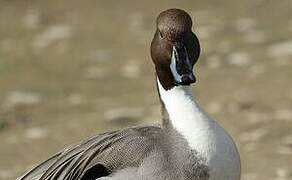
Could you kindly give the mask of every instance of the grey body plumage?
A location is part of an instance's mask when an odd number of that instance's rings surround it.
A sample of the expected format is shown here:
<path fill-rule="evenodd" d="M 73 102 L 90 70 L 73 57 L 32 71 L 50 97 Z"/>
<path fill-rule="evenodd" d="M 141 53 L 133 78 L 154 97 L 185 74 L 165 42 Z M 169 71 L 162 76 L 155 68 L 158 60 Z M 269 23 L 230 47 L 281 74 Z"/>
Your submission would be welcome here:
<path fill-rule="evenodd" d="M 72 145 L 57 153 L 51 158 L 33 169 L 18 180 L 88 180 L 92 179 L 125 180 L 158 180 L 173 179 L 196 180 L 206 180 L 208 177 L 208 169 L 204 164 L 204 160 L 199 157 L 194 156 L 194 152 L 188 148 L 187 142 L 174 130 L 151 126 L 144 127 L 135 127 L 106 133 L 94 136 L 74 145 Z"/>

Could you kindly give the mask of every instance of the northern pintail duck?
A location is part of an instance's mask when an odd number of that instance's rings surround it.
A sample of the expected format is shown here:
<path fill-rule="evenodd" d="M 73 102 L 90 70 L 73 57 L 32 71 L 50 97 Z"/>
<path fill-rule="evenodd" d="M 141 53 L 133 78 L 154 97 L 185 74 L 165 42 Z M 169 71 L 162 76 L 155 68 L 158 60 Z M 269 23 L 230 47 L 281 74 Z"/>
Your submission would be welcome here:
<path fill-rule="evenodd" d="M 195 83 L 196 79 L 193 73 L 193 67 L 199 58 L 200 50 L 199 42 L 196 36 L 192 31 L 192 19 L 185 11 L 177 9 L 170 9 L 161 13 L 157 19 L 157 28 L 151 44 L 151 56 L 155 66 L 157 89 L 161 101 L 162 113 L 162 121 L 161 126 L 153 126 L 133 127 L 96 135 L 64 149 L 34 168 L 18 180 L 240 180 L 240 158 L 236 147 L 230 135 L 215 121 L 202 110 L 192 94 L 191 84 Z"/>

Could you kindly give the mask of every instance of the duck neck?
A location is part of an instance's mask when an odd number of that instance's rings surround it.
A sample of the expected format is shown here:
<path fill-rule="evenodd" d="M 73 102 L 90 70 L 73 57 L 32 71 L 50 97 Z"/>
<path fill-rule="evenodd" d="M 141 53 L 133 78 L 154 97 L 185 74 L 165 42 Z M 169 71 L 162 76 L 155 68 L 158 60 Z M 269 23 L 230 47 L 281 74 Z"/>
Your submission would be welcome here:
<path fill-rule="evenodd" d="M 184 136 L 187 140 L 190 139 L 198 133 L 202 132 L 202 130 L 208 129 L 209 123 L 210 125 L 210 120 L 207 116 L 201 109 L 195 100 L 192 94 L 191 86 L 176 86 L 169 90 L 165 90 L 162 86 L 158 78 L 157 79 L 157 84 L 162 107 L 163 122 L 162 123 L 164 128 L 171 128 L 177 131 Z"/>
<path fill-rule="evenodd" d="M 225 132 L 223 128 L 219 125 L 200 108 L 192 94 L 191 86 L 176 86 L 169 90 L 165 90 L 157 78 L 157 84 L 160 97 L 163 106 L 162 107 L 164 114 L 163 128 L 170 132 L 170 138 L 172 144 L 177 152 L 179 149 L 177 144 L 180 144 L 178 138 L 182 137 L 187 143 L 188 148 L 189 148 L 195 152 L 195 156 L 202 160 L 203 164 L 206 164 L 210 170 L 210 180 L 219 179 L 240 179 L 240 162 L 237 150 L 230 136 Z M 181 159 L 181 153 L 179 153 L 176 160 Z M 184 152 L 187 149 L 182 148 Z M 177 132 L 180 136 L 177 136 Z"/>

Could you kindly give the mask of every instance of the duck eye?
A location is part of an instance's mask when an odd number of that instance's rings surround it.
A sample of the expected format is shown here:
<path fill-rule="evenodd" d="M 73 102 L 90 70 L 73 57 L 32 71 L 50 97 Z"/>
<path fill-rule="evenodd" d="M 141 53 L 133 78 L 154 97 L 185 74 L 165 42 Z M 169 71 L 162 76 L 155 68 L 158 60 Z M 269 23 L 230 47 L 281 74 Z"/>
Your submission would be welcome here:
<path fill-rule="evenodd" d="M 163 35 L 160 30 L 159 33 L 160 38 L 163 38 Z"/>

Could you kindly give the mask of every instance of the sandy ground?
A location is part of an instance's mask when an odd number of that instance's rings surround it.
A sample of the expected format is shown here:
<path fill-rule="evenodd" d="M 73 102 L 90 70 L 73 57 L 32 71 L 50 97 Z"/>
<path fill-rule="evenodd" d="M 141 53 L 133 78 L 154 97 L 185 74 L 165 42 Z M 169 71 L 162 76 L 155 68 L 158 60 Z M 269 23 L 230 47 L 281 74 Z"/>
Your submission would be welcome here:
<path fill-rule="evenodd" d="M 93 134 L 123 127 L 160 121 L 159 103 L 155 88 L 152 65 L 150 60 L 149 47 L 155 25 L 155 18 L 159 12 L 171 7 L 183 8 L 191 14 L 194 19 L 194 29 L 201 41 L 202 53 L 200 60 L 195 69 L 199 81 L 194 87 L 194 91 L 202 107 L 225 127 L 231 133 L 239 147 L 242 159 L 242 180 L 292 180 L 292 174 L 292 19 L 292 0 L 273 1 L 269 0 L 254 0 L 238 1 L 230 0 L 214 1 L 208 0 L 186 1 L 122 1 L 62 1 L 58 0 L 42 1 L 29 0 L 25 1 L 8 0 L 0 0 L 0 165 L 0 180 L 14 179 L 34 165 L 65 146 Z"/>

